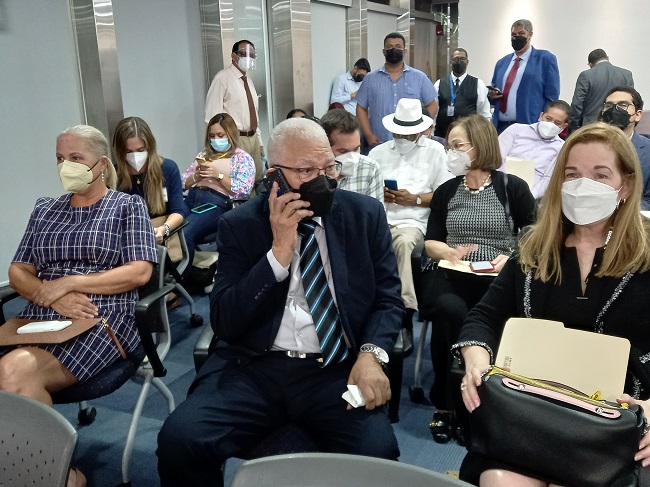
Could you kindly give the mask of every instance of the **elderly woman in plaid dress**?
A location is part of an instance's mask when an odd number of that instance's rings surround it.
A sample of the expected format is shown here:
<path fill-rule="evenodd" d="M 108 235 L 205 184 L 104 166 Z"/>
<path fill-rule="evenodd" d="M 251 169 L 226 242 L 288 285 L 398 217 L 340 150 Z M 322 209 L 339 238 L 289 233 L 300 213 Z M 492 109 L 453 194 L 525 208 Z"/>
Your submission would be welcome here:
<path fill-rule="evenodd" d="M 64 188 L 69 192 L 57 198 L 39 198 L 9 270 L 10 285 L 29 302 L 19 317 L 40 320 L 105 318 L 126 353 L 133 351 L 140 343 L 133 316 L 138 287 L 149 281 L 153 262 L 157 262 L 156 242 L 145 205 L 139 197 L 114 191 L 115 171 L 108 157 L 108 144 L 101 132 L 92 127 L 80 125 L 68 129 L 58 136 L 56 151 L 57 166 Z M 100 323 L 77 337 L 57 345 L 0 347 L 0 389 L 24 395 L 52 405 L 51 394 L 91 377 L 115 360 L 121 360 L 119 350 Z"/>

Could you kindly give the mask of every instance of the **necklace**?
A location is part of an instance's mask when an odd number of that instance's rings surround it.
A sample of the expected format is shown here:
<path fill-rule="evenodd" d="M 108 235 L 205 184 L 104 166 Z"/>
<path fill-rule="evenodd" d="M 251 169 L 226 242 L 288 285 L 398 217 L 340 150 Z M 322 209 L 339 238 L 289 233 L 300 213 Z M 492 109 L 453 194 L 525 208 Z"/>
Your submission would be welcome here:
<path fill-rule="evenodd" d="M 466 176 L 463 177 L 463 186 L 466 192 L 467 191 L 470 195 L 474 195 L 478 194 L 484 190 L 490 183 L 491 176 L 489 174 L 487 177 L 479 188 L 475 189 L 470 188 L 467 184 Z"/>

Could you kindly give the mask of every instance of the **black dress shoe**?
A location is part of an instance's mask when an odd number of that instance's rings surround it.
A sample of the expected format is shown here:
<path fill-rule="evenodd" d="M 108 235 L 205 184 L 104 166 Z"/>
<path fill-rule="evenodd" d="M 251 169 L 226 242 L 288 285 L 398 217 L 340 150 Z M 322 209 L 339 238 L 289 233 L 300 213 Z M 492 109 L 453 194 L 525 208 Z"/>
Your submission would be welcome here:
<path fill-rule="evenodd" d="M 452 437 L 452 412 L 435 412 L 429 426 L 432 435 L 435 442 L 443 444 L 449 442 Z"/>

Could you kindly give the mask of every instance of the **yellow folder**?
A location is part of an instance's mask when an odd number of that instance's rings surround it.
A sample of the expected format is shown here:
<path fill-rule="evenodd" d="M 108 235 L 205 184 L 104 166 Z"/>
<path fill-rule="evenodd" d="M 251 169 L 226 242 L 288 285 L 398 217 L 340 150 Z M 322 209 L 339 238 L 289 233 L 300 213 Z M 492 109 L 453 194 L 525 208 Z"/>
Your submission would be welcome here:
<path fill-rule="evenodd" d="M 519 318 L 510 318 L 506 324 L 501 340 L 495 364 L 500 367 L 508 367 L 514 373 L 534 378 L 554 381 L 568 385 L 589 395 L 599 391 L 604 399 L 613 401 L 623 393 L 630 348 L 630 344 L 627 339 L 591 332 L 566 328 L 561 322 L 537 319 Z"/>

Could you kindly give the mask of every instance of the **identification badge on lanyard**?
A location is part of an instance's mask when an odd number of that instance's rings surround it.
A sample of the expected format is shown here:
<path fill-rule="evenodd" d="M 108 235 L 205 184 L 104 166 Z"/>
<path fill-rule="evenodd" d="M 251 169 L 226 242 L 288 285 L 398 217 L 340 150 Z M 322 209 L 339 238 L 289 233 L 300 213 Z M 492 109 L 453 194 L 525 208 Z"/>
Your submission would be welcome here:
<path fill-rule="evenodd" d="M 453 105 L 449 105 L 447 108 L 447 116 L 452 117 L 454 116 L 454 107 Z"/>

